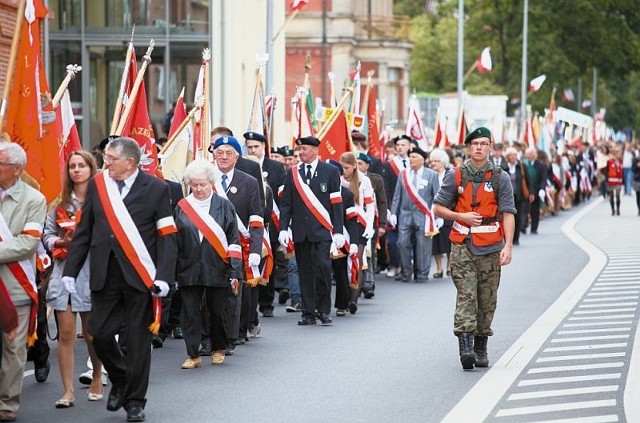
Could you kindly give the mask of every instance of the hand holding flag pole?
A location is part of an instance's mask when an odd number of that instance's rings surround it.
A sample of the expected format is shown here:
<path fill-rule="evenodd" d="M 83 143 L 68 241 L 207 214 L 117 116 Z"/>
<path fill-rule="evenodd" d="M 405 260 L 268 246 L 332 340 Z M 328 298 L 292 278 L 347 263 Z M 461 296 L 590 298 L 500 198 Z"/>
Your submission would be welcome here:
<path fill-rule="evenodd" d="M 154 48 L 155 40 L 151 39 L 147 50 L 143 58 L 143 62 L 131 91 L 125 108 L 120 119 L 118 126 L 114 134 L 117 135 L 121 135 L 127 122 L 130 113 L 141 85 L 147 68 L 151 60 L 151 54 Z"/>
<path fill-rule="evenodd" d="M 58 105 L 67 88 L 70 81 L 75 78 L 76 74 L 82 70 L 82 67 L 76 64 L 70 64 L 66 66 L 66 75 L 59 87 L 52 101 L 52 107 L 55 109 Z"/>

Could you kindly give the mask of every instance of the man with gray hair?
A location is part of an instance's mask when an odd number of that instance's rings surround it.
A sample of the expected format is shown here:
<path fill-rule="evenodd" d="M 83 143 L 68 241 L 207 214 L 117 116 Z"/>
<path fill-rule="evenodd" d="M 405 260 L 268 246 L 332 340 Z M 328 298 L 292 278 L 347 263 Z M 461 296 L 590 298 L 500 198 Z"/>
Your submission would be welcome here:
<path fill-rule="evenodd" d="M 123 405 L 127 412 L 127 421 L 143 421 L 149 377 L 152 335 L 148 328 L 150 323 L 159 324 L 157 312 L 160 303 L 156 297 L 165 297 L 169 290 L 168 281 L 174 281 L 176 253 L 176 227 L 173 220 L 168 185 L 161 180 L 138 170 L 141 155 L 139 145 L 132 138 L 120 137 L 109 142 L 104 153 L 106 169 L 91 180 L 82 210 L 82 218 L 75 232 L 63 274 L 63 282 L 69 292 L 75 292 L 75 280 L 90 250 L 97 258 L 90 262 L 90 284 L 93 308 L 89 328 L 96 352 L 107 370 L 113 386 L 107 401 L 107 411 L 118 411 Z M 122 333 L 127 349 L 127 358 L 123 356 L 115 338 L 124 323 L 127 329 Z"/>
<path fill-rule="evenodd" d="M 17 417 L 23 380 L 23 374 L 27 353 L 26 345 L 34 343 L 38 296 L 35 280 L 35 254 L 40 242 L 46 214 L 46 201 L 43 195 L 23 182 L 19 178 L 26 165 L 26 153 L 17 143 L 0 142 L 0 284 L 4 285 L 17 312 L 18 322 L 17 332 L 0 334 L 0 354 L 3 358 L 0 370 L 0 421 L 14 421 Z"/>

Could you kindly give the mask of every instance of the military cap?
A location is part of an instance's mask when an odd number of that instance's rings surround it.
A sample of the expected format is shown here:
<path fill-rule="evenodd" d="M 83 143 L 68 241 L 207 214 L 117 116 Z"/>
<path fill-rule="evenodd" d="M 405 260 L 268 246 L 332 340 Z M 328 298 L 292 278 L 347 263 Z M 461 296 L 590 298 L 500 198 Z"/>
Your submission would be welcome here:
<path fill-rule="evenodd" d="M 240 155 L 242 154 L 241 147 L 238 141 L 235 137 L 231 136 L 223 136 L 218 138 L 217 138 L 214 144 L 213 145 L 213 150 L 214 150 L 223 145 L 227 145 L 233 147 Z"/>
<path fill-rule="evenodd" d="M 489 129 L 485 127 L 479 127 L 468 133 L 466 137 L 465 138 L 464 143 L 465 145 L 469 144 L 472 140 L 480 138 L 489 138 L 491 141 L 491 133 Z"/>
<path fill-rule="evenodd" d="M 418 154 L 424 158 L 425 159 L 427 159 L 428 153 L 418 147 L 412 147 L 408 152 L 409 155 L 413 153 Z"/>
<path fill-rule="evenodd" d="M 408 141 L 411 143 L 415 144 L 416 142 L 413 138 L 405 134 L 403 134 L 395 137 L 391 140 L 395 143 L 394 144 L 403 139 Z"/>
<path fill-rule="evenodd" d="M 293 157 L 294 155 L 294 150 L 291 148 L 287 146 L 283 146 L 285 147 L 281 147 L 283 157 Z"/>
<path fill-rule="evenodd" d="M 365 162 L 370 165 L 371 163 L 371 158 L 368 154 L 361 152 L 359 152 L 356 158 Z"/>
<path fill-rule="evenodd" d="M 270 154 L 276 154 L 284 156 L 283 148 L 281 147 L 272 146 L 270 149 Z"/>
<path fill-rule="evenodd" d="M 121 136 L 115 135 L 110 135 L 102 139 L 98 145 L 98 146 L 100 150 L 104 150 L 109 142 L 120 137 Z"/>
<path fill-rule="evenodd" d="M 258 132 L 249 131 L 243 134 L 245 140 L 252 140 L 259 141 L 265 143 L 267 142 L 267 138 L 262 134 L 258 133 Z"/>
<path fill-rule="evenodd" d="M 305 145 L 316 146 L 316 147 L 320 145 L 320 140 L 314 137 L 310 136 L 306 137 L 303 137 L 296 140 L 296 144 L 299 145 Z"/>
<path fill-rule="evenodd" d="M 343 168 L 340 162 L 336 161 L 332 159 L 327 159 L 326 162 L 327 163 L 336 167 L 341 175 L 343 174 Z"/>

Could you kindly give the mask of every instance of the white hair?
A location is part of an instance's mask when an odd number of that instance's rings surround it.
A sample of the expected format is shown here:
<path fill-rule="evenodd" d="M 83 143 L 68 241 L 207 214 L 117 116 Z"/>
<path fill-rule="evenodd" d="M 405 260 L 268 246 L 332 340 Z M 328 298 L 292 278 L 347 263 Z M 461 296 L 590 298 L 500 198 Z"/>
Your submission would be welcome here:
<path fill-rule="evenodd" d="M 19 144 L 12 142 L 8 142 L 2 141 L 0 144 L 0 151 L 5 151 L 7 152 L 10 164 L 15 164 L 20 165 L 24 168 L 26 166 L 27 158 L 26 154 L 23 148 Z"/>
<path fill-rule="evenodd" d="M 211 163 L 206 160 L 202 159 L 198 159 L 191 162 L 185 169 L 183 179 L 185 184 L 189 185 L 192 179 L 199 178 L 203 177 L 209 180 L 212 184 L 216 184 L 215 166 Z"/>
<path fill-rule="evenodd" d="M 439 148 L 434 148 L 430 153 L 429 158 L 439 160 L 443 163 L 444 167 L 448 167 L 450 163 L 450 159 L 448 154 L 443 150 Z"/>

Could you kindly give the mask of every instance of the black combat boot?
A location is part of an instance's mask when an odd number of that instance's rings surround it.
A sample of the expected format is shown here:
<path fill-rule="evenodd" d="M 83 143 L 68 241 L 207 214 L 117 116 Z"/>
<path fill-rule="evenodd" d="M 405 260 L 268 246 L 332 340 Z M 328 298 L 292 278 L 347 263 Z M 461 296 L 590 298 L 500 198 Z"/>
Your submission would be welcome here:
<path fill-rule="evenodd" d="M 460 359 L 462 366 L 464 370 L 469 370 L 474 368 L 476 358 L 473 349 L 473 343 L 474 339 L 472 333 L 465 332 L 458 335 L 459 341 L 459 349 Z"/>
<path fill-rule="evenodd" d="M 474 341 L 475 365 L 477 367 L 488 367 L 489 362 L 488 357 L 487 350 L 487 346 L 488 336 L 475 336 Z"/>

